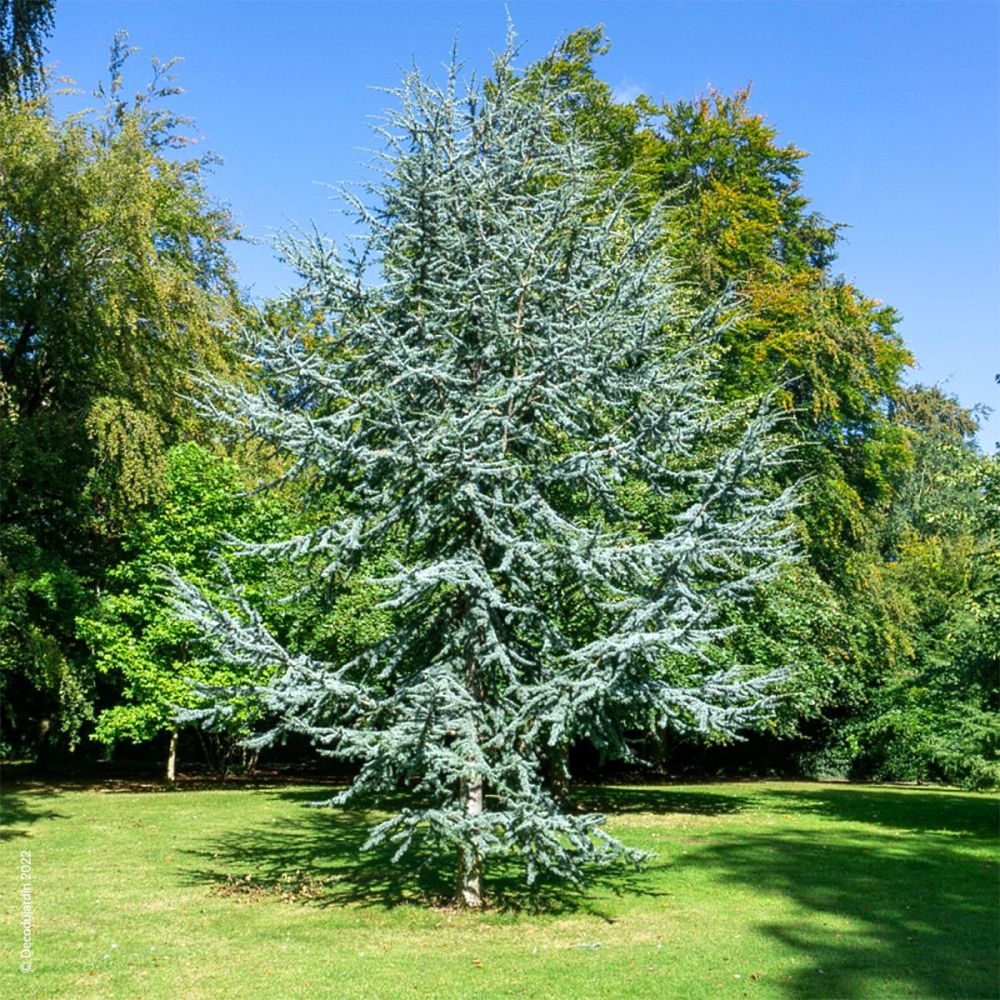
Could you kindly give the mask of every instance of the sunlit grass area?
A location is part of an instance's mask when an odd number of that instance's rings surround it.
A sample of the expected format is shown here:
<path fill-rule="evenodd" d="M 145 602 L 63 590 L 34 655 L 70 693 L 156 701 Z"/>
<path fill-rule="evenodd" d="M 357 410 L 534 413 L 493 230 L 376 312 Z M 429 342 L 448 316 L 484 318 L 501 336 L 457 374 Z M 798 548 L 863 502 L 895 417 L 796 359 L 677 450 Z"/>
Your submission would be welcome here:
<path fill-rule="evenodd" d="M 3 794 L 4 842 L 1 995 L 12 997 L 450 997 L 683 998 L 739 996 L 788 998 L 957 997 L 984 999 L 998 997 L 997 803 L 993 797 L 939 789 L 784 783 L 579 788 L 580 804 L 606 812 L 612 833 L 658 855 L 645 871 L 599 880 L 584 894 L 551 887 L 530 899 L 501 871 L 490 886 L 494 908 L 474 915 L 433 905 L 449 882 L 445 866 L 418 871 L 358 852 L 374 814 L 307 807 L 331 790 L 299 786 L 164 791 L 15 785 Z M 31 851 L 34 928 L 32 973 L 20 973 L 19 852 Z"/>

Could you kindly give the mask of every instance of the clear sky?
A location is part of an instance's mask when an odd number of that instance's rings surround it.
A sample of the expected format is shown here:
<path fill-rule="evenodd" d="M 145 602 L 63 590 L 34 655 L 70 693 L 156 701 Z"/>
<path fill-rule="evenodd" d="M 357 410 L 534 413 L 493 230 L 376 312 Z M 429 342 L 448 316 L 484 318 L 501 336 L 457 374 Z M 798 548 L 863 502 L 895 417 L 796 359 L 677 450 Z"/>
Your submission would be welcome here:
<path fill-rule="evenodd" d="M 604 24 L 612 45 L 598 72 L 626 98 L 642 91 L 659 100 L 696 96 L 710 84 L 727 92 L 753 81 L 752 109 L 767 116 L 784 140 L 807 150 L 805 192 L 824 216 L 849 225 L 836 267 L 868 294 L 897 306 L 904 319 L 900 330 L 920 363 L 910 380 L 942 385 L 967 405 L 983 402 L 1000 410 L 1000 390 L 992 379 L 1000 369 L 1000 3 L 928 2 L 511 2 L 508 6 L 530 62 L 546 52 L 562 35 L 583 25 Z M 208 181 L 211 192 L 230 206 L 245 232 L 266 242 L 277 228 L 314 222 L 328 235 L 341 236 L 345 226 L 323 185 L 359 179 L 372 139 L 365 122 L 385 106 L 386 97 L 371 88 L 395 84 L 413 62 L 432 73 L 446 60 L 456 34 L 468 68 L 482 67 L 505 40 L 505 5 L 494 2 L 150 2 L 59 0 L 48 60 L 88 91 L 104 75 L 112 33 L 124 27 L 142 51 L 133 62 L 131 84 L 144 83 L 148 57 L 184 56 L 178 75 L 186 92 L 172 107 L 196 119 L 203 146 L 225 160 Z M 288 286 L 292 279 L 263 244 L 234 248 L 243 284 L 262 297 Z M 984 448 L 1000 440 L 1000 412 L 979 433 Z"/>

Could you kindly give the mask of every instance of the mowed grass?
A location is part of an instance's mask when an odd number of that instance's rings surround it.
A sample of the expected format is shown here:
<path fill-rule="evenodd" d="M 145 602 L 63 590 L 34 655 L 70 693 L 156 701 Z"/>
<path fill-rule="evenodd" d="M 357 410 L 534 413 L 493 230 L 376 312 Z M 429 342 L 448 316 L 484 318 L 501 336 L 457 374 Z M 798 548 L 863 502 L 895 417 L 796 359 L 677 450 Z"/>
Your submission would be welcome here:
<path fill-rule="evenodd" d="M 444 887 L 445 871 L 422 872 L 358 853 L 373 814 L 307 806 L 331 790 L 302 787 L 225 788 L 178 792 L 14 786 L 4 795 L 0 996 L 74 997 L 573 998 L 771 997 L 776 998 L 960 997 L 987 1000 L 998 996 L 997 799 L 950 790 L 795 783 L 741 783 L 658 787 L 602 787 L 577 791 L 584 805 L 604 811 L 616 836 L 658 855 L 644 872 L 598 882 L 584 894 L 551 887 L 533 903 L 502 875 L 491 887 L 499 906 L 479 915 L 425 905 Z M 31 851 L 34 916 L 34 972 L 20 973 L 19 859 Z"/>

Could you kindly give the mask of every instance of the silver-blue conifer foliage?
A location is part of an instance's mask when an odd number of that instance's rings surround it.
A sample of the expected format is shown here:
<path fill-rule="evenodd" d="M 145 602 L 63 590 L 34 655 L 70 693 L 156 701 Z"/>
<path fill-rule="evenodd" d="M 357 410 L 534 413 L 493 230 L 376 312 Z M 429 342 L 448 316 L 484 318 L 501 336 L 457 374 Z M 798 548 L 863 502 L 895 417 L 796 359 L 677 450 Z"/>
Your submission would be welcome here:
<path fill-rule="evenodd" d="M 322 332 L 245 335 L 263 388 L 206 381 L 204 407 L 221 424 L 269 443 L 288 457 L 289 473 L 337 487 L 338 515 L 308 534 L 266 545 L 236 545 L 236 555 L 311 561 L 321 579 L 342 580 L 377 552 L 396 551 L 395 571 L 376 579 L 397 624 L 391 635 L 349 660 L 326 662 L 285 647 L 238 596 L 224 606 L 175 579 L 176 601 L 226 659 L 280 673 L 257 692 L 277 721 L 260 743 L 287 732 L 306 733 L 324 753 L 359 762 L 357 777 L 334 803 L 408 790 L 408 805 L 372 830 L 369 844 L 396 844 L 396 858 L 449 852 L 458 857 L 458 899 L 476 906 L 484 860 L 500 855 L 522 860 L 529 883 L 544 871 L 579 883 L 588 864 L 642 859 L 601 830 L 602 817 L 565 810 L 546 775 L 565 766 L 560 750 L 584 737 L 617 757 L 631 754 L 627 734 L 663 728 L 733 735 L 772 705 L 767 679 L 711 670 L 706 652 L 719 637 L 716 613 L 770 576 L 791 551 L 785 521 L 792 497 L 767 491 L 767 471 L 782 455 L 768 444 L 776 419 L 765 403 L 735 422 L 710 400 L 712 316 L 687 316 L 674 283 L 657 214 L 638 222 L 626 178 L 609 184 L 574 123 L 572 97 L 554 81 L 515 72 L 510 45 L 485 83 L 460 84 L 456 66 L 443 87 L 412 71 L 393 93 L 398 105 L 376 129 L 384 141 L 378 178 L 364 199 L 347 195 L 365 234 L 360 247 L 342 254 L 321 238 L 288 241 L 283 250 L 305 280 L 305 293 L 325 318 Z"/>

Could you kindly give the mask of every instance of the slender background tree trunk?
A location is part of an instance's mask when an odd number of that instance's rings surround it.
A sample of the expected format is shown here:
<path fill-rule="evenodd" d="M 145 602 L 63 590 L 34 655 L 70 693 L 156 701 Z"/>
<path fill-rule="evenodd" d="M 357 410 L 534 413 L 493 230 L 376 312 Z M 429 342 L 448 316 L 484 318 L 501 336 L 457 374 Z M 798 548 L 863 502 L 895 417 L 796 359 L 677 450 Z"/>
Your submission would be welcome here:
<path fill-rule="evenodd" d="M 166 766 L 165 778 L 168 785 L 173 786 L 176 784 L 176 767 L 178 736 L 178 731 L 176 728 L 171 731 Z"/>

